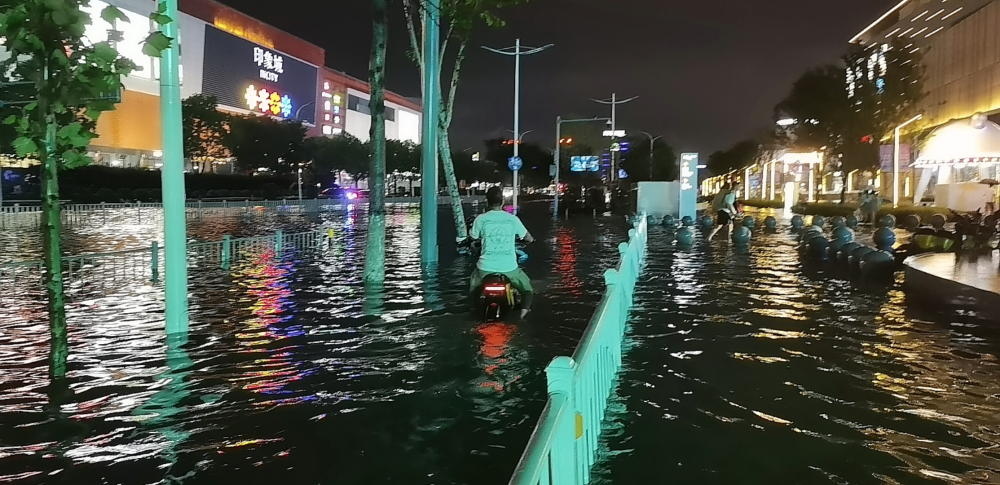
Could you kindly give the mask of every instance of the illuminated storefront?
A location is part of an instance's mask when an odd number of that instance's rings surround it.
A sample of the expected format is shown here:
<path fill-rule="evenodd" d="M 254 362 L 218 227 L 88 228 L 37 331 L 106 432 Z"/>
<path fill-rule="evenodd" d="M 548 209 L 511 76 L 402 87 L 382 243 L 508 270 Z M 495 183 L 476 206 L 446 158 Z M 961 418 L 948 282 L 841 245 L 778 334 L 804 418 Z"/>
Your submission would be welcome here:
<path fill-rule="evenodd" d="M 370 89 L 366 82 L 325 67 L 326 51 L 320 47 L 257 20 L 213 0 L 179 0 L 179 41 L 181 45 L 181 98 L 203 93 L 217 96 L 221 110 L 242 114 L 251 113 L 287 120 L 300 120 L 308 129 L 307 136 L 332 136 L 346 132 L 366 141 L 371 124 L 369 115 L 363 108 L 348 115 L 350 93 L 367 104 Z M 128 17 L 128 22 L 118 21 L 114 28 L 123 33 L 117 47 L 122 54 L 141 68 L 123 80 L 122 98 L 115 110 L 102 115 L 97 126 L 98 137 L 91 144 L 91 153 L 98 164 L 122 167 L 158 168 L 161 164 L 162 151 L 158 71 L 159 61 L 142 53 L 142 42 L 157 26 L 148 18 L 157 5 L 146 0 L 91 0 L 85 11 L 95 20 L 86 30 L 86 37 L 94 42 L 107 41 L 109 25 L 100 18 L 100 11 L 109 4 L 116 6 Z M 391 116 L 386 125 L 388 138 L 420 142 L 421 103 L 387 91 L 386 96 L 387 111 Z"/>
<path fill-rule="evenodd" d="M 924 71 L 924 90 L 927 94 L 913 110 L 922 115 L 921 124 L 911 127 L 916 131 L 946 130 L 953 133 L 959 124 L 967 126 L 975 114 L 981 113 L 992 121 L 1000 121 L 1000 78 L 995 75 L 995 67 L 1000 64 L 1000 50 L 993 39 L 994 33 L 1000 29 L 1000 0 L 902 0 L 849 41 L 865 46 L 873 53 L 866 66 L 858 66 L 848 76 L 870 76 L 884 71 L 884 56 L 878 56 L 891 45 L 900 45 L 914 53 L 921 52 Z M 972 161 L 991 157 L 974 156 L 948 157 L 959 162 L 938 163 L 942 158 L 927 151 L 960 152 L 966 154 L 980 153 L 975 146 L 966 146 L 959 139 L 949 136 L 938 136 L 933 149 L 928 142 L 917 146 L 912 156 L 920 173 L 904 170 L 900 194 L 920 204 L 926 194 L 937 197 L 936 183 L 953 184 L 996 178 L 992 163 Z M 891 177 L 861 178 L 862 183 L 869 181 L 874 185 L 891 185 Z M 910 160 L 910 156 L 903 156 L 901 166 Z"/>

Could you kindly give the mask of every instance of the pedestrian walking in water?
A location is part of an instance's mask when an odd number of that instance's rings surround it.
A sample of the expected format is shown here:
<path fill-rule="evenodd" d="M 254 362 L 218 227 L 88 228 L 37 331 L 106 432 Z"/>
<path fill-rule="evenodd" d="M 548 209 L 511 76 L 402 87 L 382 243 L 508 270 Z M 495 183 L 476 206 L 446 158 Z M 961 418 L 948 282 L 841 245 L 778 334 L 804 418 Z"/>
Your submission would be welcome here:
<path fill-rule="evenodd" d="M 730 184 L 716 195 L 715 199 L 713 200 L 712 207 L 716 214 L 717 222 L 716 226 L 709 234 L 707 238 L 710 241 L 719 232 L 724 228 L 728 231 L 730 225 L 739 212 L 736 208 L 736 196 L 740 188 L 740 184 Z"/>

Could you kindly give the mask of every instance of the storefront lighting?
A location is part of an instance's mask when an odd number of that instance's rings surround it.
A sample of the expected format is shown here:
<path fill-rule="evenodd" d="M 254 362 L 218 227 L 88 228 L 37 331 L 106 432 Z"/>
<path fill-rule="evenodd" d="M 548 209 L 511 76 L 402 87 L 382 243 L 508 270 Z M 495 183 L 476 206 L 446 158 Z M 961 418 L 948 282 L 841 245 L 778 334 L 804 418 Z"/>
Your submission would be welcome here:
<path fill-rule="evenodd" d="M 342 96 L 338 94 L 335 94 L 333 97 L 333 103 L 337 105 L 340 105 L 342 101 Z"/>
<path fill-rule="evenodd" d="M 326 111 L 330 111 L 332 108 L 331 102 L 329 101 L 324 101 L 324 110 Z"/>
<path fill-rule="evenodd" d="M 330 84 L 327 80 L 326 82 L 325 80 L 323 89 L 325 90 L 329 90 L 330 88 Z M 325 92 L 324 95 L 326 94 Z"/>

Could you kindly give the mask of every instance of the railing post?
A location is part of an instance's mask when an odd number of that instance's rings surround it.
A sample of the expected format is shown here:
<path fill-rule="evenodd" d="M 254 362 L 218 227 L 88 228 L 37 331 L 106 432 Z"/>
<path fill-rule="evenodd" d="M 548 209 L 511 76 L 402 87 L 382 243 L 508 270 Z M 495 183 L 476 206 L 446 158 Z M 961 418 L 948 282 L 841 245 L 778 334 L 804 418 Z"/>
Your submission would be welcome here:
<path fill-rule="evenodd" d="M 100 205 L 101 205 L 102 215 L 102 224 L 106 225 L 107 221 L 107 212 L 105 206 L 105 202 L 102 201 Z"/>
<path fill-rule="evenodd" d="M 627 318 L 628 310 L 632 300 L 626 282 L 622 281 L 623 277 L 619 272 L 613 269 L 608 269 L 604 274 L 604 278 L 608 293 L 613 295 L 618 299 L 618 304 L 615 308 L 614 320 L 616 332 L 616 337 L 619 341 L 617 346 L 613 345 L 610 347 L 618 349 L 614 351 L 616 367 L 620 367 L 621 363 L 621 338 L 625 332 L 625 325 Z"/>
<path fill-rule="evenodd" d="M 275 252 L 276 256 L 280 256 L 282 252 L 283 234 L 283 230 L 276 230 Z"/>
<path fill-rule="evenodd" d="M 158 280 L 159 246 L 158 241 L 153 241 L 151 247 L 151 281 L 157 284 Z"/>
<path fill-rule="evenodd" d="M 228 270 L 229 268 L 231 256 L 231 237 L 228 235 L 224 235 L 222 244 L 221 267 L 223 269 Z"/>
<path fill-rule="evenodd" d="M 327 248 L 332 250 L 333 246 L 334 236 L 334 229 L 332 228 L 328 228 L 327 233 L 328 243 Z"/>
<path fill-rule="evenodd" d="M 577 442 L 584 434 L 583 425 L 584 421 L 576 403 L 575 380 L 577 365 L 575 361 L 569 357 L 561 356 L 556 358 L 546 367 L 547 389 L 549 395 L 559 394 L 565 397 L 568 409 L 563 413 L 561 421 L 557 424 L 556 438 L 553 443 L 551 451 L 551 467 L 552 485 L 583 485 L 583 472 L 580 458 L 577 454 Z"/>

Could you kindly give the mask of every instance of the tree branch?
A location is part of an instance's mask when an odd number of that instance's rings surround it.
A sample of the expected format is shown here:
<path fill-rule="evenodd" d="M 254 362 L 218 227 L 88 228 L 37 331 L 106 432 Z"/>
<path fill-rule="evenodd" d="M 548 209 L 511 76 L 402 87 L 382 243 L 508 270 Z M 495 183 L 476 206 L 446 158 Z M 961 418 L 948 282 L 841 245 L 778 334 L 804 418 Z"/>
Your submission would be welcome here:
<path fill-rule="evenodd" d="M 423 71 L 423 59 L 421 49 L 421 44 L 418 40 L 414 18 L 414 14 L 412 6 L 411 0 L 402 0 L 404 12 L 406 19 L 406 26 L 408 31 L 413 57 L 419 68 Z M 417 15 L 420 11 L 420 8 L 417 9 Z"/>

